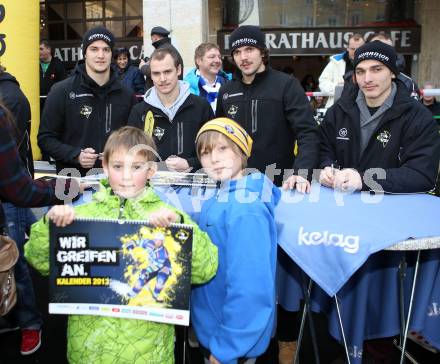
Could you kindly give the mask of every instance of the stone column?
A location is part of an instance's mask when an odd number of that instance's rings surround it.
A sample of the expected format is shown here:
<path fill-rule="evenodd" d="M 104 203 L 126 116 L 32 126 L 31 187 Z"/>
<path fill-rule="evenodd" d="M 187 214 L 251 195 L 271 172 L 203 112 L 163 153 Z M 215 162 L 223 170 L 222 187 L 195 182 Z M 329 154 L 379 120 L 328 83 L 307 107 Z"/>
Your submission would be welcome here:
<path fill-rule="evenodd" d="M 437 87 L 440 87 L 440 42 L 438 36 L 438 32 L 439 28 L 438 23 L 438 19 L 440 19 L 440 1 L 436 0 L 422 0 L 416 3 L 416 20 L 421 26 L 421 52 L 418 56 L 418 61 L 417 80 L 419 84 L 419 87 L 422 87 L 424 82 L 428 80 L 433 81 Z"/>
<path fill-rule="evenodd" d="M 154 49 L 151 45 L 150 34 L 151 28 L 155 26 L 162 26 L 171 31 L 172 44 L 179 50 L 184 62 L 184 75 L 190 68 L 194 67 L 194 50 L 199 44 L 207 39 L 207 0 L 193 0 L 189 1 L 181 0 L 143 0 L 144 53 L 148 57 Z"/>

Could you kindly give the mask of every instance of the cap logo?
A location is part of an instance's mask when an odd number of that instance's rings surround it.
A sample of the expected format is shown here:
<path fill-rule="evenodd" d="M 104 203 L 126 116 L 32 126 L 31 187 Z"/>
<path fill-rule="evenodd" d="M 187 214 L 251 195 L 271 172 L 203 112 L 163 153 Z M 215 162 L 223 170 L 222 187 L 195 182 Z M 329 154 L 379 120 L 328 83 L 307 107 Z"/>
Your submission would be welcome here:
<path fill-rule="evenodd" d="M 90 41 L 90 42 L 94 40 L 102 40 L 100 39 L 107 41 L 105 42 L 111 43 L 111 41 L 110 37 L 102 33 L 98 33 L 94 34 L 93 33 L 90 37 L 89 35 L 88 41 Z"/>
<path fill-rule="evenodd" d="M 232 44 L 232 48 L 237 47 L 238 47 L 242 44 L 251 44 L 255 45 L 257 44 L 257 40 L 250 38 L 242 38 L 235 40 Z"/>
<path fill-rule="evenodd" d="M 389 62 L 389 57 L 379 52 L 375 51 L 370 51 L 362 53 L 358 56 L 358 59 L 362 59 L 371 57 L 377 59 L 381 61 Z"/>
<path fill-rule="evenodd" d="M 234 129 L 229 125 L 225 125 L 224 127 L 227 132 L 231 134 L 234 134 Z"/>

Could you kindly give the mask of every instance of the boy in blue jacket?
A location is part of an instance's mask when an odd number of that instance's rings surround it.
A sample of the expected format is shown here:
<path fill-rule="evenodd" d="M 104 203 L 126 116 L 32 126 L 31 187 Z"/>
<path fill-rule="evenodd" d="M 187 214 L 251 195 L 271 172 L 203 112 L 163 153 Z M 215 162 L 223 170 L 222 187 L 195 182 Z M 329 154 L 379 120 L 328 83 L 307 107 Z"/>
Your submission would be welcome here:
<path fill-rule="evenodd" d="M 254 363 L 257 357 L 264 353 L 269 343 L 275 322 L 275 277 L 277 242 L 276 226 L 274 220 L 274 209 L 280 197 L 279 191 L 261 172 L 245 175 L 244 169 L 252 148 L 252 139 L 240 125 L 227 118 L 217 118 L 206 123 L 197 134 L 196 143 L 197 153 L 203 167 L 210 177 L 221 183 L 218 193 L 203 204 L 199 222 L 201 229 L 207 232 L 218 249 L 219 263 L 217 275 L 210 281 L 193 289 L 191 314 L 193 326 L 202 348 L 206 363 L 217 364 Z"/>

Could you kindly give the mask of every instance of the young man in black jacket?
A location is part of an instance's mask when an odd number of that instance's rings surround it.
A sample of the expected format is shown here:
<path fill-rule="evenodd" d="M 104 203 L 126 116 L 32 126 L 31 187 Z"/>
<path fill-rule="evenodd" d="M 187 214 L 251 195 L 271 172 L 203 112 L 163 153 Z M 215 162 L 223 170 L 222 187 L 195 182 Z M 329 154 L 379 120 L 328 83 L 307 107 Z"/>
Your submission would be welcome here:
<path fill-rule="evenodd" d="M 440 143 L 437 126 L 430 113 L 421 103 L 412 98 L 403 82 L 397 78 L 396 54 L 393 47 L 378 40 L 367 43 L 356 50 L 354 62 L 354 72 L 355 82 L 328 111 L 320 126 L 321 136 L 320 165 L 323 169 L 319 178 L 323 185 L 344 191 L 366 190 L 391 193 L 413 193 L 429 191 L 435 186 L 440 154 Z M 364 342 L 362 358 L 376 362 L 395 362 L 392 338 L 377 339 Z M 351 277 L 352 296 L 360 296 L 357 287 L 363 287 L 359 282 L 363 279 L 363 274 L 372 270 L 380 271 L 384 266 L 386 271 L 390 268 L 391 256 L 383 255 L 381 261 L 373 259 L 366 262 L 361 270 Z M 384 307 L 384 303 L 377 299 L 368 319 L 379 323 L 388 312 L 377 308 Z M 365 296 L 366 305 L 370 305 L 371 297 Z"/>
<path fill-rule="evenodd" d="M 396 76 L 399 72 L 396 65 L 396 54 L 394 48 L 380 41 L 372 41 L 356 50 L 354 63 L 356 85 L 350 88 L 336 104 L 328 110 L 320 128 L 321 132 L 320 166 L 323 170 L 320 177 L 321 183 L 328 186 L 344 190 L 375 190 L 396 193 L 426 192 L 434 188 L 439 164 L 440 142 L 436 125 L 429 111 L 409 96 L 405 86 Z"/>
<path fill-rule="evenodd" d="M 84 36 L 82 46 L 84 61 L 78 62 L 73 75 L 67 79 L 54 85 L 48 96 L 41 120 L 38 138 L 38 143 L 42 151 L 55 159 L 58 172 L 66 167 L 75 168 L 84 176 L 92 167 L 101 167 L 100 154 L 110 133 L 126 124 L 130 110 L 136 101 L 133 91 L 122 85 L 118 79 L 118 74 L 111 66 L 114 35 L 104 27 L 96 27 L 88 31 Z"/>
<path fill-rule="evenodd" d="M 308 170 L 311 177 L 311 170 L 317 166 L 319 150 L 319 138 L 317 128 L 310 105 L 300 84 L 296 79 L 284 73 L 272 69 L 268 63 L 269 54 L 265 42 L 265 37 L 259 27 L 246 25 L 238 28 L 230 36 L 230 47 L 237 70 L 232 80 L 221 87 L 217 100 L 216 117 L 226 116 L 234 120 L 244 127 L 254 140 L 253 151 L 248 161 L 248 167 L 255 168 L 268 175 L 279 185 L 288 177 L 293 174 L 289 180 L 289 184 L 304 192 L 309 190 L 306 172 L 300 170 Z M 294 156 L 295 140 L 298 145 L 298 155 Z M 302 178 L 296 175 L 305 173 Z"/>
<path fill-rule="evenodd" d="M 189 83 L 177 79 L 182 71 L 176 51 L 168 47 L 157 49 L 152 53 L 150 61 L 151 75 L 154 85 L 144 96 L 144 101 L 135 106 L 129 116 L 128 124 L 142 129 L 154 138 L 160 158 L 165 161 L 166 167 L 170 170 L 181 172 L 197 171 L 200 167 L 195 150 L 195 138 L 200 127 L 207 121 L 214 117 L 212 109 L 208 102 L 204 98 L 191 94 Z"/>

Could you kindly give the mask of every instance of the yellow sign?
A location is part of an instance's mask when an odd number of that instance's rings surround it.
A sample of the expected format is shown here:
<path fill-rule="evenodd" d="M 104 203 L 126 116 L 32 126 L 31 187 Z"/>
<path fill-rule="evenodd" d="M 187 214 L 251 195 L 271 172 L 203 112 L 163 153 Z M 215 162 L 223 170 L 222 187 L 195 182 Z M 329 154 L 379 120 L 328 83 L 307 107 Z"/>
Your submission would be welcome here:
<path fill-rule="evenodd" d="M 6 72 L 12 74 L 18 81 L 23 92 L 30 102 L 32 119 L 31 141 L 34 159 L 41 159 L 41 154 L 37 145 L 36 138 L 38 131 L 40 115 L 39 90 L 39 37 L 40 31 L 39 26 L 40 14 L 39 10 L 40 2 L 33 0 L 0 0 L 0 57 L 1 65 L 6 68 Z"/>

